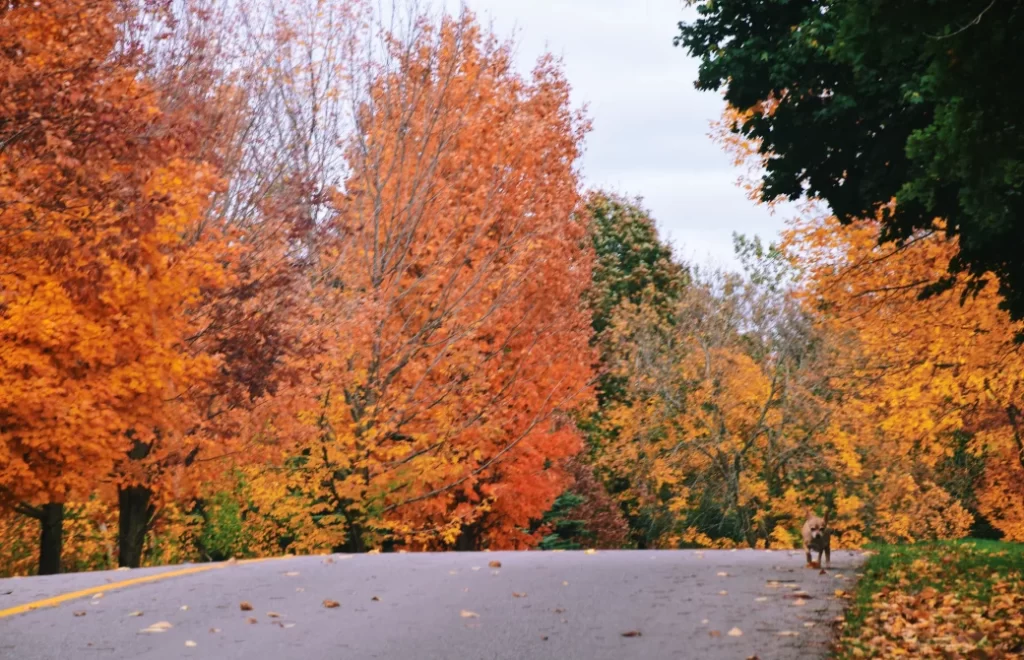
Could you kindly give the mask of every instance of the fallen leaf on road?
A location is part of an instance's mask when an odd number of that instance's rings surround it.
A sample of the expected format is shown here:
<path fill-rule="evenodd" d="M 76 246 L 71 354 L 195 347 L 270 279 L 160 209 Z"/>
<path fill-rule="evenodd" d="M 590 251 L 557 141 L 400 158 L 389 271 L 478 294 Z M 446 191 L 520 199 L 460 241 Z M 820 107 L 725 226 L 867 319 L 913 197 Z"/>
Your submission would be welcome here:
<path fill-rule="evenodd" d="M 546 636 L 541 636 L 541 640 L 543 641 L 547 641 L 548 640 L 548 636 L 544 635 Z"/>
<path fill-rule="evenodd" d="M 134 611 L 130 613 L 126 616 L 133 617 L 137 617 L 142 615 L 144 613 L 141 611 Z"/>
<path fill-rule="evenodd" d="M 185 646 L 188 647 L 196 647 L 197 645 L 196 641 L 191 640 L 187 640 L 186 642 L 185 640 Z"/>
<path fill-rule="evenodd" d="M 500 561 L 497 560 L 493 560 L 488 563 L 489 568 L 501 568 L 502 565 Z"/>
<path fill-rule="evenodd" d="M 280 618 L 281 615 L 279 613 L 270 611 L 272 612 L 267 612 L 267 616 L 271 618 Z"/>
<path fill-rule="evenodd" d="M 641 631 L 635 630 L 625 632 L 621 633 L 621 636 L 626 637 L 638 637 L 642 635 Z"/>
<path fill-rule="evenodd" d="M 482 568 L 479 566 L 475 566 L 470 568 L 474 571 L 478 571 Z"/>
<path fill-rule="evenodd" d="M 186 605 L 182 605 L 179 610 L 186 611 L 190 608 Z"/>
<path fill-rule="evenodd" d="M 468 610 L 461 610 L 459 615 L 463 618 L 477 618 L 480 616 L 476 613 Z"/>
<path fill-rule="evenodd" d="M 738 637 L 743 635 L 743 634 L 742 630 L 737 627 L 733 627 L 727 634 L 732 637 Z"/>
<path fill-rule="evenodd" d="M 721 632 L 717 630 L 712 630 L 707 634 L 712 637 L 716 637 L 716 638 L 721 636 Z"/>
<path fill-rule="evenodd" d="M 796 631 L 792 631 L 786 630 L 785 631 L 781 631 L 776 634 L 779 636 L 790 637 L 797 636 L 800 634 Z"/>
<path fill-rule="evenodd" d="M 727 577 L 729 574 L 727 572 L 721 571 L 717 573 L 717 576 L 722 577 Z"/>
<path fill-rule="evenodd" d="M 562 584 L 564 586 L 569 586 L 569 582 L 567 581 L 563 581 Z"/>
<path fill-rule="evenodd" d="M 333 564 L 335 561 L 333 557 L 327 557 L 321 562 L 324 564 Z"/>
<path fill-rule="evenodd" d="M 380 554 L 381 552 L 379 548 L 375 548 L 368 551 L 367 554 L 376 555 L 376 554 Z"/>
<path fill-rule="evenodd" d="M 556 608 L 552 611 L 555 613 L 564 613 L 566 609 L 562 608 Z"/>
<path fill-rule="evenodd" d="M 328 599 L 326 599 L 322 602 L 324 608 L 338 608 L 341 604 L 336 601 Z"/>
<path fill-rule="evenodd" d="M 214 634 L 220 632 L 220 629 L 215 627 L 209 629 L 209 632 Z"/>
<path fill-rule="evenodd" d="M 295 626 L 295 624 L 293 623 L 287 622 L 289 623 L 280 623 L 281 627 L 287 629 Z"/>
<path fill-rule="evenodd" d="M 156 623 L 152 624 L 146 628 L 141 630 L 140 632 L 145 633 L 162 633 L 168 630 L 173 627 L 172 624 L 166 621 L 161 621 Z"/>
<path fill-rule="evenodd" d="M 776 581 L 771 581 L 766 584 L 766 587 L 771 588 L 778 588 L 782 585 Z"/>
<path fill-rule="evenodd" d="M 793 602 L 794 607 L 795 606 L 802 606 L 806 604 L 806 600 L 802 599 L 798 599 Z"/>
<path fill-rule="evenodd" d="M 766 597 L 759 597 L 755 598 L 756 603 L 757 602 L 764 602 L 768 600 L 768 598 Z"/>
<path fill-rule="evenodd" d="M 379 602 L 381 599 L 377 596 L 376 595 L 371 598 L 371 601 Z"/>
<path fill-rule="evenodd" d="M 808 628 L 813 627 L 815 626 L 815 622 L 811 621 L 808 621 L 803 623 L 803 625 Z"/>
<path fill-rule="evenodd" d="M 704 625 L 706 625 L 710 622 L 709 621 L 708 619 L 704 619 L 700 622 Z"/>
<path fill-rule="evenodd" d="M 844 590 L 840 589 L 836 589 L 833 594 L 837 597 L 843 597 L 847 594 Z"/>
<path fill-rule="evenodd" d="M 240 609 L 243 611 L 249 611 L 253 610 L 253 606 L 247 601 L 242 601 L 240 604 Z"/>
<path fill-rule="evenodd" d="M 728 595 L 728 591 L 724 590 L 721 590 L 719 593 L 719 595 Z"/>
<path fill-rule="evenodd" d="M 513 594 L 512 594 L 514 598 L 521 598 L 526 597 L 527 593 L 513 592 Z"/>
<path fill-rule="evenodd" d="M 596 549 L 590 548 L 589 548 L 584 551 L 584 553 L 589 555 L 596 554 Z"/>
<path fill-rule="evenodd" d="M 457 575 L 458 573 L 459 572 L 455 570 L 451 570 L 447 573 L 449 573 L 449 575 Z"/>
<path fill-rule="evenodd" d="M 296 592 L 304 592 L 304 588 L 300 587 L 295 589 Z"/>
<path fill-rule="evenodd" d="M 248 617 L 247 619 L 247 623 L 250 624 L 255 624 L 259 621 L 256 618 L 252 617 Z"/>
<path fill-rule="evenodd" d="M 73 611 L 73 616 L 77 617 L 81 617 L 86 615 L 86 611 Z"/>
<path fill-rule="evenodd" d="M 289 571 L 283 574 L 290 577 L 294 576 L 298 576 L 300 573 L 297 571 Z"/>
<path fill-rule="evenodd" d="M 98 592 L 92 596 L 92 599 L 99 599 L 103 597 L 104 595 L 104 593 L 102 592 Z"/>

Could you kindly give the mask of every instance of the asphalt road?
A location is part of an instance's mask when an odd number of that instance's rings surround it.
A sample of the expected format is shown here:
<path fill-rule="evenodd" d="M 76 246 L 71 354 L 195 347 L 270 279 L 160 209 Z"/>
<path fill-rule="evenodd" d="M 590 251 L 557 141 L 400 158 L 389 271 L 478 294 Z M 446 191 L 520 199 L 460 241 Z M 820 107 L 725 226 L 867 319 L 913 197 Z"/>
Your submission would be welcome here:
<path fill-rule="evenodd" d="M 851 591 L 862 556 L 848 551 L 833 552 L 833 568 L 825 574 L 804 567 L 800 552 L 743 550 L 739 551 L 638 551 L 479 553 L 344 555 L 288 558 L 218 566 L 186 575 L 177 567 L 0 580 L 0 660 L 217 659 L 318 660 L 322 659 L 481 660 L 555 658 L 561 660 L 690 659 L 809 659 L 826 657 L 834 620 L 844 607 L 835 590 Z M 20 613 L 14 608 L 78 590 L 85 593 L 64 603 Z M 171 577 L 119 587 L 115 583 L 160 573 Z M 335 601 L 338 607 L 325 607 L 324 600 Z M 243 612 L 243 600 L 253 608 Z"/>

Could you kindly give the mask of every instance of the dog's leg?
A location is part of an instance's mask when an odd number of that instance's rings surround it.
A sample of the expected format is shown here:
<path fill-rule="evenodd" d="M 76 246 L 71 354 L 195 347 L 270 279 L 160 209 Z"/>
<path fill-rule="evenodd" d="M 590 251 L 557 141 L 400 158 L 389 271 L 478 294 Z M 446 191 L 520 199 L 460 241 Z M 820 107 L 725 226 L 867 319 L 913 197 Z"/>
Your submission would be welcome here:
<path fill-rule="evenodd" d="M 830 546 L 826 545 L 824 552 L 825 553 L 826 565 L 830 567 Z"/>
<path fill-rule="evenodd" d="M 819 569 L 823 566 L 821 561 L 822 559 L 822 550 L 818 550 L 818 557 L 817 562 Z"/>
<path fill-rule="evenodd" d="M 805 549 L 807 565 L 810 566 L 812 562 L 811 552 L 809 546 L 805 546 Z"/>

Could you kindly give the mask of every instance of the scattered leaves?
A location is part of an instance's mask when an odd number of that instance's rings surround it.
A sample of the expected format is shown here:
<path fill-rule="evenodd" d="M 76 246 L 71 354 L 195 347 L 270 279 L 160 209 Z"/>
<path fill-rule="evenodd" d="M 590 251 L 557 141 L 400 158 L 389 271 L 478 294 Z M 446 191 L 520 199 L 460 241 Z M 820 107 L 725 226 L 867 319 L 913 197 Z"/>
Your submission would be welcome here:
<path fill-rule="evenodd" d="M 621 633 L 621 637 L 638 637 L 643 636 L 641 632 L 637 630 L 632 630 Z"/>
<path fill-rule="evenodd" d="M 75 611 L 73 612 L 73 616 L 78 617 L 82 617 L 86 615 L 86 611 L 82 610 L 78 610 L 80 611 Z"/>
<path fill-rule="evenodd" d="M 523 598 L 527 596 L 527 593 L 513 592 L 512 595 L 515 598 Z"/>
<path fill-rule="evenodd" d="M 267 612 L 267 616 L 271 618 L 280 618 L 281 615 L 279 613 L 271 611 L 272 612 Z"/>
<path fill-rule="evenodd" d="M 743 634 L 742 630 L 737 627 L 733 627 L 727 634 L 732 637 L 738 637 L 743 635 Z"/>
<path fill-rule="evenodd" d="M 249 611 L 253 610 L 253 608 L 252 604 L 247 601 L 243 601 L 240 603 L 240 607 L 241 611 Z"/>
<path fill-rule="evenodd" d="M 501 562 L 497 560 L 493 560 L 488 563 L 489 568 L 501 568 L 502 566 Z"/>
<path fill-rule="evenodd" d="M 475 612 L 464 609 L 460 611 L 460 616 L 463 618 L 477 618 L 480 616 Z"/>
<path fill-rule="evenodd" d="M 326 608 L 331 609 L 340 607 L 340 603 L 336 601 L 329 599 L 324 599 L 322 605 Z"/>
<path fill-rule="evenodd" d="M 255 624 L 259 621 L 254 617 L 248 617 L 246 620 L 248 624 Z"/>
<path fill-rule="evenodd" d="M 190 640 L 186 640 L 185 642 L 185 646 L 188 647 L 196 647 L 197 645 L 196 641 Z"/>

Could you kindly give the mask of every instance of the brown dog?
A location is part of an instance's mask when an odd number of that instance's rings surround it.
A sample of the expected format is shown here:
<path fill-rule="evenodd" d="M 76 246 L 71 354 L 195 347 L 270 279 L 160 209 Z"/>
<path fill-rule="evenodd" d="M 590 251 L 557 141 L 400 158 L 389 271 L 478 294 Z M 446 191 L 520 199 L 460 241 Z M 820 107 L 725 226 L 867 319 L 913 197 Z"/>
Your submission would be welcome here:
<path fill-rule="evenodd" d="M 826 564 L 830 566 L 830 538 L 831 532 L 828 526 L 829 511 L 826 511 L 824 518 L 818 517 L 808 510 L 808 517 L 802 528 L 802 535 L 806 553 L 807 564 L 812 566 L 812 551 L 818 552 L 818 566 L 821 567 L 822 552 L 824 553 Z"/>

